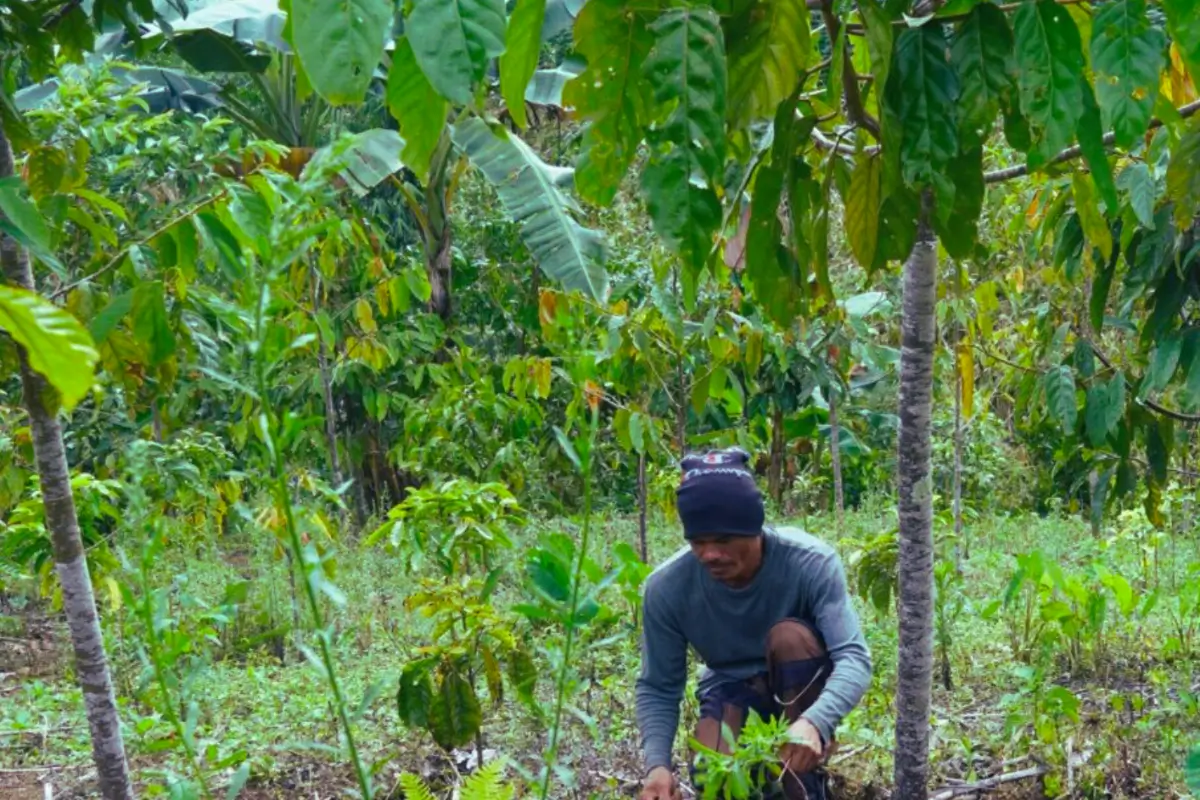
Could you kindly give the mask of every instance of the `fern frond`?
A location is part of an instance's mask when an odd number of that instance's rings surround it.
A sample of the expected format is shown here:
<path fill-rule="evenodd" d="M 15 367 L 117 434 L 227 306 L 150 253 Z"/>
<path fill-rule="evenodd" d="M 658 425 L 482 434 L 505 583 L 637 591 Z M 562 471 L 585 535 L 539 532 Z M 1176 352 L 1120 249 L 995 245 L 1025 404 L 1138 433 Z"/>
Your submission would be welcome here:
<path fill-rule="evenodd" d="M 403 790 L 406 800 L 437 800 L 435 796 L 421 777 L 409 772 L 405 772 L 399 778 L 399 782 Z"/>
<path fill-rule="evenodd" d="M 460 800 L 512 800 L 515 793 L 513 787 L 503 782 L 503 762 L 497 759 L 485 765 L 470 775 L 464 783 L 462 787 Z"/>

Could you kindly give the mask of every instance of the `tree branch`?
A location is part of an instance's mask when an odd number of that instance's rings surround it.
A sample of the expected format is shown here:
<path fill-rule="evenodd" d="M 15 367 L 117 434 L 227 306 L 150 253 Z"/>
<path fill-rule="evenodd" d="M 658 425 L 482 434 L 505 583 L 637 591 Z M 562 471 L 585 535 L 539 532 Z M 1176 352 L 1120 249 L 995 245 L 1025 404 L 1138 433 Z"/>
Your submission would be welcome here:
<path fill-rule="evenodd" d="M 1200 422 L 1200 414 L 1189 414 L 1169 409 L 1151 400 L 1147 399 L 1138 402 L 1147 408 L 1157 413 L 1182 422 L 1191 423 Z M 1115 370 L 1115 366 L 1100 349 L 1095 342 L 1085 339 L 1095 355 L 1108 369 Z"/>
<path fill-rule="evenodd" d="M 859 89 L 859 77 L 854 68 L 849 50 L 843 41 L 840 54 L 843 59 L 843 94 L 845 102 L 847 118 L 855 125 L 868 130 L 877 141 L 881 139 L 879 122 L 866 112 Z M 836 47 L 838 39 L 838 29 L 839 21 L 833 10 L 831 0 L 826 0 L 819 6 L 831 44 Z M 835 52 L 832 57 L 838 57 Z"/>

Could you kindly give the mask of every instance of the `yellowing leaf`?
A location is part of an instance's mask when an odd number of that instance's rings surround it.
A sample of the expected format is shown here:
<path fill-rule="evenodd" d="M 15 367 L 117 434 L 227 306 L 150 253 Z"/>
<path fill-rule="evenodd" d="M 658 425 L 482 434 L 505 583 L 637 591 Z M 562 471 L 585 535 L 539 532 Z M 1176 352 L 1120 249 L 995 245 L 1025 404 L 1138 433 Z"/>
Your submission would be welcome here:
<path fill-rule="evenodd" d="M 373 333 L 377 331 L 377 325 L 369 302 L 360 297 L 355 303 L 354 308 L 354 316 L 360 327 L 366 333 Z"/>
<path fill-rule="evenodd" d="M 961 390 L 961 406 L 964 417 L 968 418 L 972 417 L 974 406 L 974 371 L 973 352 L 969 342 L 959 342 L 957 357 L 957 368 Z"/>

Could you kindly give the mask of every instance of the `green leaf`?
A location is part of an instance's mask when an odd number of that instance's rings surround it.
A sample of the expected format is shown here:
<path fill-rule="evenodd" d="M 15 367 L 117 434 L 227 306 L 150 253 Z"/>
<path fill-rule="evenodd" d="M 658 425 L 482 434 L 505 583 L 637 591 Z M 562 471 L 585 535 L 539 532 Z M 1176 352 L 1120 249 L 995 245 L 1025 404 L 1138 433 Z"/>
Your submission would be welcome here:
<path fill-rule="evenodd" d="M 1176 219 L 1181 227 L 1187 226 L 1200 208 L 1200 118 L 1191 120 L 1176 146 L 1172 149 L 1167 171 L 1167 194 L 1176 204 Z"/>
<path fill-rule="evenodd" d="M 1058 366 L 1048 371 L 1044 377 L 1044 383 L 1047 402 L 1051 412 L 1063 427 L 1064 433 L 1068 436 L 1073 436 L 1077 422 L 1076 388 L 1073 374 L 1068 367 Z"/>
<path fill-rule="evenodd" d="M 958 79 L 946 59 L 947 45 L 941 25 L 932 24 L 905 30 L 899 35 L 888 89 L 889 103 L 902 127 L 900 153 L 903 179 L 911 187 L 923 187 L 945 182 L 947 166 L 957 153 L 956 105 L 958 94 Z"/>
<path fill-rule="evenodd" d="M 1174 427 L 1172 419 L 1164 417 L 1150 420 L 1146 427 L 1146 454 L 1154 481 L 1161 486 L 1165 486 L 1168 478 L 1168 462 L 1174 442 Z"/>
<path fill-rule="evenodd" d="M 982 210 L 986 191 L 983 172 L 983 145 L 976 145 L 960 153 L 949 164 L 949 176 L 953 183 L 954 193 L 953 201 L 948 210 L 939 209 L 933 220 L 933 226 L 941 242 L 950 256 L 959 259 L 967 259 L 973 255 L 978 238 L 978 223 Z"/>
<path fill-rule="evenodd" d="M 1109 214 L 1115 214 L 1119 207 L 1119 203 L 1111 166 L 1103 139 L 1104 135 L 1101 126 L 1100 112 L 1086 78 L 1080 78 L 1080 93 L 1084 109 L 1079 121 L 1077 131 L 1079 144 L 1096 186 Z"/>
<path fill-rule="evenodd" d="M 1089 303 L 1090 320 L 1093 334 L 1099 336 L 1102 330 L 1105 310 L 1107 305 L 1108 297 L 1115 273 L 1117 257 L 1119 252 L 1114 251 L 1111 257 L 1105 258 L 1104 262 L 1098 266 Z"/>
<path fill-rule="evenodd" d="M 22 289 L 0 285 L 0 328 L 24 349 L 30 367 L 45 378 L 58 392 L 63 410 L 71 410 L 91 387 L 98 354 L 88 333 L 70 313 L 35 294 Z"/>
<path fill-rule="evenodd" d="M 887 87 L 888 83 L 895 37 L 892 23 L 893 15 L 886 10 L 883 4 L 874 0 L 862 0 L 857 5 L 863 17 L 874 85 L 878 87 Z"/>
<path fill-rule="evenodd" d="M 9 235 L 38 259 L 58 269 L 62 269 L 62 265 L 51 253 L 49 234 L 37 206 L 23 195 L 24 185 L 19 178 L 10 176 L 0 179 L 0 232 Z"/>
<path fill-rule="evenodd" d="M 1158 92 L 1160 73 L 1166 62 L 1166 37 L 1149 22 L 1145 0 L 1117 0 L 1098 6 L 1094 16 L 1091 46 L 1091 63 L 1105 128 L 1114 131 L 1116 145 L 1123 149 L 1131 148 L 1146 132 Z"/>
<path fill-rule="evenodd" d="M 569 290 L 579 290 L 595 300 L 603 302 L 607 296 L 608 282 L 605 267 L 605 247 L 601 234 L 578 223 L 574 217 L 578 206 L 561 190 L 572 183 L 573 170 L 547 165 L 520 139 L 501 126 L 490 126 L 479 118 L 473 117 L 456 126 L 452 132 L 454 142 L 495 188 L 508 214 L 520 227 L 522 238 L 544 272 Z"/>
<path fill-rule="evenodd" d="M 1200 85 L 1200 5 L 1193 0 L 1162 0 L 1162 7 L 1166 13 L 1168 30 L 1173 41 L 1180 51 L 1195 83 Z"/>
<path fill-rule="evenodd" d="M 860 156 L 852 174 L 849 191 L 845 206 L 844 227 L 852 252 L 861 266 L 869 270 L 874 263 L 879 231 L 879 214 L 881 199 L 881 159 L 869 156 Z"/>
<path fill-rule="evenodd" d="M 388 0 L 291 0 L 290 20 L 293 45 L 313 88 L 323 98 L 333 105 L 356 104 L 363 100 L 383 55 L 386 37 L 392 26 L 394 7 Z"/>
<path fill-rule="evenodd" d="M 240 795 L 248 780 L 250 772 L 250 760 L 245 760 L 240 765 L 231 779 L 226 792 L 226 800 L 235 800 Z"/>
<path fill-rule="evenodd" d="M 629 422 L 629 432 L 630 442 L 634 451 L 638 453 L 645 453 L 645 427 L 647 423 L 645 415 L 641 412 L 634 412 L 630 415 Z"/>
<path fill-rule="evenodd" d="M 1106 382 L 1094 384 L 1087 392 L 1085 422 L 1090 444 L 1094 447 L 1101 447 L 1110 433 L 1114 430 L 1124 411 L 1125 393 L 1125 384 L 1123 374 L 1118 372 L 1113 378 Z"/>
<path fill-rule="evenodd" d="M 382 128 L 374 128 L 347 136 L 334 145 L 337 160 L 345 166 L 338 174 L 356 196 L 362 197 L 403 167 L 401 155 L 406 143 L 396 131 Z M 317 155 L 310 163 L 317 163 Z"/>
<path fill-rule="evenodd" d="M 541 31 L 545 14 L 546 0 L 518 0 L 509 21 L 507 36 L 507 47 L 499 62 L 501 92 L 507 107 L 515 122 L 522 128 L 526 127 L 525 97 L 526 88 L 538 65 L 541 47 Z"/>
<path fill-rule="evenodd" d="M 537 675 L 537 668 L 529 652 L 523 648 L 516 648 L 509 653 L 506 659 L 507 673 L 509 681 L 521 699 L 528 705 L 534 704 Z"/>
<path fill-rule="evenodd" d="M 176 343 L 165 308 L 164 286 L 160 280 L 139 284 L 134 290 L 132 303 L 134 336 L 145 346 L 150 367 L 157 366 L 169 358 L 174 354 Z"/>
<path fill-rule="evenodd" d="M 959 132 L 965 147 L 981 143 L 989 136 L 1004 99 L 1014 90 L 1012 70 L 1013 56 L 1013 38 L 1005 14 L 994 4 L 986 2 L 975 7 L 957 29 L 951 48 L 951 61 L 958 76 L 960 85 L 959 120 Z"/>
<path fill-rule="evenodd" d="M 132 309 L 134 292 L 130 290 L 112 299 L 110 303 L 93 318 L 89 326 L 89 331 L 96 345 L 103 343 L 111 332 Z"/>
<path fill-rule="evenodd" d="M 1075 206 L 1086 241 L 1092 247 L 1098 249 L 1105 260 L 1112 251 L 1113 244 L 1111 230 L 1107 221 L 1099 210 L 1092 192 L 1092 184 L 1082 172 L 1077 172 L 1073 175 L 1072 182 Z"/>
<path fill-rule="evenodd" d="M 1014 20 L 1015 50 L 1017 58 L 1020 107 L 1030 124 L 1034 144 L 1027 157 L 1031 168 L 1039 167 L 1072 142 L 1077 123 L 1084 111 L 1082 94 L 1080 90 L 1084 67 L 1084 60 L 1078 28 L 1067 10 L 1052 0 L 1025 0 L 1016 12 Z"/>
<path fill-rule="evenodd" d="M 752 121 L 772 118 L 779 104 L 792 93 L 803 73 L 810 47 L 810 13 L 804 0 L 759 0 L 747 6 L 726 25 L 725 38 L 730 44 L 728 54 L 728 116 L 735 125 L 744 126 Z"/>
<path fill-rule="evenodd" d="M 530 580 L 539 591 L 547 597 L 559 603 L 567 603 L 571 594 L 571 580 L 568 565 L 551 552 L 539 549 L 532 554 L 526 564 L 526 571 Z"/>
<path fill-rule="evenodd" d="M 430 674 L 430 664 L 428 659 L 408 664 L 401 673 L 397 697 L 398 710 L 401 721 L 410 728 L 422 728 L 428 724 L 429 707 L 432 700 L 433 686 Z"/>
<path fill-rule="evenodd" d="M 406 35 L 396 42 L 388 77 L 386 96 L 389 111 L 397 121 L 404 144 L 402 160 L 422 182 L 427 179 L 431 160 L 446 126 L 448 103 L 437 92 L 418 66 L 411 45 Z"/>
<path fill-rule="evenodd" d="M 1113 476 L 1117 470 L 1117 466 L 1110 466 L 1098 477 L 1092 493 L 1090 507 L 1090 521 L 1094 532 L 1098 532 L 1101 528 L 1107 497 Z"/>
<path fill-rule="evenodd" d="M 582 462 L 574 446 L 564 431 L 555 425 L 555 434 L 560 447 L 575 467 L 577 471 L 582 471 Z"/>
<path fill-rule="evenodd" d="M 642 174 L 642 189 L 654 227 L 670 249 L 680 254 L 694 276 L 699 274 L 713 246 L 712 238 L 721 220 L 721 206 L 715 190 L 723 176 L 725 138 L 724 121 L 726 84 L 724 42 L 717 15 L 709 8 L 668 10 L 651 26 L 657 40 L 643 67 L 643 76 L 654 88 L 653 124 L 647 138 L 651 146 L 650 159 Z"/>
<path fill-rule="evenodd" d="M 459 669 L 451 667 L 442 675 L 429 707 L 428 716 L 429 729 L 436 743 L 446 751 L 469 744 L 477 734 L 482 724 L 482 709 L 474 688 Z"/>
<path fill-rule="evenodd" d="M 505 9 L 503 0 L 413 0 L 413 6 L 406 20 L 406 33 L 412 44 L 416 60 L 434 88 L 444 97 L 456 103 L 465 105 L 470 102 L 476 84 L 483 78 L 489 61 L 505 51 Z"/>
<path fill-rule="evenodd" d="M 1164 390 L 1173 376 L 1178 365 L 1181 352 L 1182 339 L 1177 332 L 1158 342 L 1151 355 L 1149 369 L 1146 376 L 1146 390 L 1158 392 Z"/>
<path fill-rule="evenodd" d="M 1191 792 L 1196 796 L 1200 796 L 1200 745 L 1196 745 L 1191 751 L 1186 760 L 1184 772 L 1185 782 Z M 1198 45 L 1200 48 L 1200 39 L 1197 39 Z M 1200 17 L 1200 9 L 1196 12 Z"/>
<path fill-rule="evenodd" d="M 750 216 L 747 227 L 745 261 L 745 280 L 753 295 L 771 318 L 785 326 L 792 317 L 790 304 L 786 302 L 790 295 L 787 278 L 781 260 L 785 256 L 781 245 L 782 227 L 778 214 L 783 186 L 783 172 L 775 163 L 759 167 L 751 201 Z"/>
<path fill-rule="evenodd" d="M 579 76 L 564 86 L 562 103 L 574 109 L 577 116 L 589 123 L 584 131 L 577 166 L 577 182 L 581 196 L 602 206 L 611 203 L 636 154 L 642 138 L 642 126 L 648 114 L 650 86 L 641 79 L 641 68 L 654 43 L 648 21 L 627 8 L 626 0 L 589 0 L 580 13 L 575 28 L 574 40 L 580 54 L 586 58 L 587 66 Z"/>
<path fill-rule="evenodd" d="M 1155 182 L 1151 176 L 1148 165 L 1141 162 L 1128 164 L 1117 178 L 1117 186 L 1126 193 L 1131 208 L 1143 227 L 1153 230 L 1155 226 L 1154 216 L 1157 199 Z"/>

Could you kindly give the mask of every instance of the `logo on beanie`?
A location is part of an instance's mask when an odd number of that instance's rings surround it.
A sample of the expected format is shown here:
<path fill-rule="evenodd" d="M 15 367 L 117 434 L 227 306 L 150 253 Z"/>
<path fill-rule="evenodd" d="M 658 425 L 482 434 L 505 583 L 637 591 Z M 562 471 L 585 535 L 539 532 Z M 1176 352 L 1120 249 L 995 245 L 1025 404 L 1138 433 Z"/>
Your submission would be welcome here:
<path fill-rule="evenodd" d="M 753 481 L 753 476 L 745 467 L 749 459 L 749 453 L 739 448 L 734 447 L 724 450 L 709 451 L 701 456 L 689 456 L 684 459 L 682 465 L 684 469 L 681 479 L 681 484 L 700 476 L 707 475 L 731 475 Z"/>

